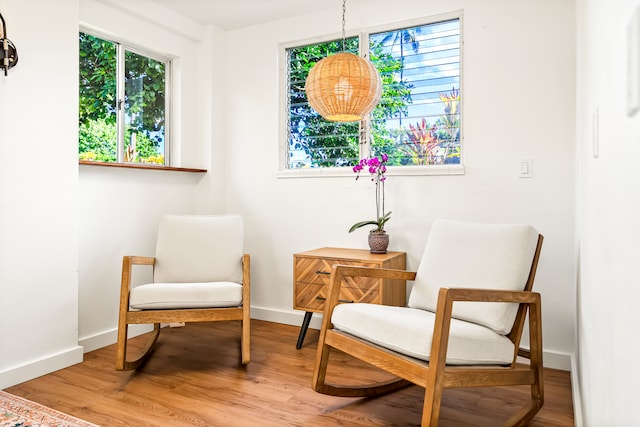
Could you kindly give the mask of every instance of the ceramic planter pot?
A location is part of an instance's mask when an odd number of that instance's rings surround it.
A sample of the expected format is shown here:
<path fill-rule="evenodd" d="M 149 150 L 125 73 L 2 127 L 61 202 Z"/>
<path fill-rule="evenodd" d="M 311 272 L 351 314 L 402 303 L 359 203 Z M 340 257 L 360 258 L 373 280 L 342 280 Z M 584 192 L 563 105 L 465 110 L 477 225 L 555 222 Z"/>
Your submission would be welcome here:
<path fill-rule="evenodd" d="M 371 253 L 378 254 L 383 254 L 387 253 L 387 249 L 389 244 L 389 235 L 384 231 L 371 231 L 368 236 L 368 241 Z"/>

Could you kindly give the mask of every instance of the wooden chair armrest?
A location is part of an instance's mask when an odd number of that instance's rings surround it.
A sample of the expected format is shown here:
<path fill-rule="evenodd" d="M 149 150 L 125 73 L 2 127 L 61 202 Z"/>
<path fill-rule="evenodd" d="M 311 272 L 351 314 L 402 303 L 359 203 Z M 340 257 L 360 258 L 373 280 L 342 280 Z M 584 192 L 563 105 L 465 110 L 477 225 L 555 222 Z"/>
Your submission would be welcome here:
<path fill-rule="evenodd" d="M 507 302 L 532 304 L 539 303 L 540 299 L 540 294 L 535 292 L 527 291 L 513 291 L 489 289 L 445 288 L 441 288 L 439 296 L 444 296 L 452 301 L 487 302 Z"/>
<path fill-rule="evenodd" d="M 121 300 L 126 297 L 128 302 L 128 295 L 130 290 L 130 286 L 132 274 L 132 267 L 135 265 L 144 265 L 155 266 L 155 257 L 133 256 L 124 256 L 122 263 L 121 290 Z"/>
<path fill-rule="evenodd" d="M 155 263 L 155 258 L 153 257 L 137 256 L 124 256 L 123 259 L 123 263 L 127 262 L 131 265 L 154 265 Z"/>
<path fill-rule="evenodd" d="M 133 256 L 124 256 L 122 263 L 121 289 L 120 294 L 119 317 L 119 331 L 122 327 L 126 328 L 126 324 L 124 319 L 126 319 L 126 314 L 129 310 L 129 296 L 131 285 L 132 269 L 133 265 L 145 265 L 154 266 L 155 262 L 155 258 L 151 257 Z"/>
<path fill-rule="evenodd" d="M 348 276 L 351 277 L 364 277 L 388 279 L 411 280 L 415 280 L 416 272 L 402 270 L 371 267 L 351 266 L 337 264 L 332 267 L 332 276 L 333 274 L 333 270 L 339 270 L 342 277 Z"/>

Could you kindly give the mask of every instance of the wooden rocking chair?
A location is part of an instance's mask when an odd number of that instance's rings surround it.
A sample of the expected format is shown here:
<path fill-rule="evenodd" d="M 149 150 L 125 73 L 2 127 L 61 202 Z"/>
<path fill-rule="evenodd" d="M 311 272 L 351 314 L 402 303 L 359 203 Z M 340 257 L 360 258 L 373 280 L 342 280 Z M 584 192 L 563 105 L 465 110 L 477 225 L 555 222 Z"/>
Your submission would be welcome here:
<path fill-rule="evenodd" d="M 437 426 L 444 388 L 530 385 L 531 399 L 527 406 L 511 417 L 505 425 L 525 425 L 543 407 L 543 385 L 541 299 L 538 293 L 531 292 L 543 239 L 532 227 L 524 225 L 494 225 L 438 220 L 434 224 L 417 272 L 335 265 L 332 270 L 329 295 L 326 303 L 312 382 L 313 389 L 321 393 L 349 397 L 374 396 L 394 391 L 411 384 L 417 384 L 425 389 L 422 426 Z M 346 278 L 364 277 L 409 280 L 414 282 L 407 307 L 395 307 L 372 304 L 341 304 L 338 299 L 341 283 Z M 386 382 L 360 386 L 330 384 L 325 381 L 331 349 L 337 349 L 388 372 L 398 378 Z M 519 349 L 527 312 L 529 316 L 530 350 Z M 515 363 L 518 355 L 530 359 L 529 364 Z"/>
<path fill-rule="evenodd" d="M 166 215 L 161 218 L 158 234 L 155 257 L 127 256 L 123 258 L 116 361 L 116 370 L 128 370 L 135 369 L 148 359 L 157 341 L 160 331 L 160 323 L 241 320 L 241 362 L 246 365 L 250 360 L 250 256 L 243 253 L 243 222 L 241 217 L 236 215 Z M 127 333 L 129 324 L 154 324 L 154 328 L 141 354 L 127 361 Z M 144 265 L 153 267 L 153 283 L 133 287 L 131 281 L 133 265 Z"/>

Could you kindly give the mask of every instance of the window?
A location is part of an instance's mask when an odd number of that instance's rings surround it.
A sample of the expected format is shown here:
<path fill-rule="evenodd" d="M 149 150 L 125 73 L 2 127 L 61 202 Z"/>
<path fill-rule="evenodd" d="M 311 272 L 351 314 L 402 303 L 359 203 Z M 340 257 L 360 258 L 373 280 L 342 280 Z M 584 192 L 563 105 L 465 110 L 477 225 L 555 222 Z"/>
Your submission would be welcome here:
<path fill-rule="evenodd" d="M 81 32 L 79 36 L 80 53 L 79 104 L 79 160 L 126 163 L 147 163 L 168 165 L 168 140 L 167 123 L 169 123 L 168 104 L 170 61 L 158 56 L 152 56 L 130 47 Z"/>
<path fill-rule="evenodd" d="M 460 17 L 390 30 L 363 33 L 356 37 L 340 40 L 335 40 L 285 48 L 286 80 L 286 169 L 319 168 L 353 166 L 362 158 L 385 152 L 389 157 L 389 164 L 397 166 L 411 166 L 456 165 L 461 163 L 461 86 L 461 40 Z M 383 84 L 381 101 L 366 121 L 351 123 L 337 123 L 326 121 L 308 105 L 304 85 L 309 71 L 317 61 L 328 55 L 344 50 L 368 56 L 380 74 Z"/>

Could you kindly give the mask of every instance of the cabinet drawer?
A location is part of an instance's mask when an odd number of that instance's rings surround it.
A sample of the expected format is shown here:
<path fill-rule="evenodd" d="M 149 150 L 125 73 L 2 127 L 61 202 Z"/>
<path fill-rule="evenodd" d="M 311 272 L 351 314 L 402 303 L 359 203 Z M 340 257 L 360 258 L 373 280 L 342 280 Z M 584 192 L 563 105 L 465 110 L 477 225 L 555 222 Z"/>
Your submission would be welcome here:
<path fill-rule="evenodd" d="M 329 287 L 321 284 L 307 283 L 303 283 L 297 282 L 295 292 L 295 306 L 310 311 L 320 311 L 324 309 L 324 303 L 326 299 Z M 340 301 L 345 302 L 380 303 L 380 293 L 377 286 L 369 289 L 342 287 L 339 297 Z"/>
<path fill-rule="evenodd" d="M 335 259 L 325 259 L 298 257 L 295 261 L 295 274 L 296 282 L 323 285 L 328 285 L 330 280 L 330 274 L 333 265 L 337 264 L 353 266 L 372 267 L 378 267 L 378 264 L 358 261 Z M 343 287 L 349 287 L 366 289 L 370 289 L 374 287 L 379 283 L 379 279 L 369 278 L 346 278 Z"/>

